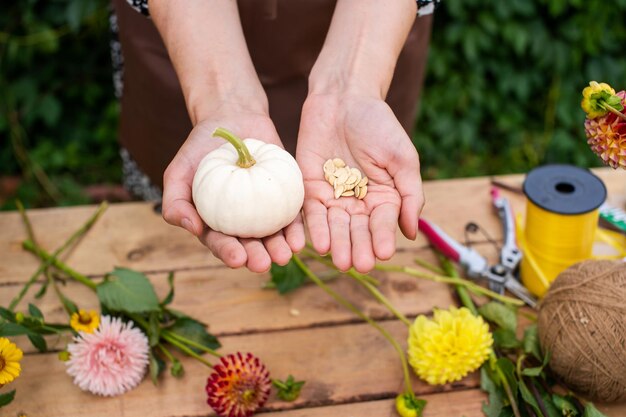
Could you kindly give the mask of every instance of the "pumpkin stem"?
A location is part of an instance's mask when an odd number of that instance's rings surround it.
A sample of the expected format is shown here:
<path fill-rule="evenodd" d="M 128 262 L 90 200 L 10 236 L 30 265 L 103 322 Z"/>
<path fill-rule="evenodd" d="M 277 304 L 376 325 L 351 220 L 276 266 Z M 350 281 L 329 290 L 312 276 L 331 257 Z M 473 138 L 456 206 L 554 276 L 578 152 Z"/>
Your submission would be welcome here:
<path fill-rule="evenodd" d="M 242 139 L 241 139 L 231 132 L 226 129 L 220 127 L 213 132 L 213 136 L 221 137 L 229 142 L 236 150 L 239 156 L 237 163 L 238 166 L 244 168 L 248 168 L 252 166 L 256 163 L 255 159 L 251 155 L 249 150 Z"/>

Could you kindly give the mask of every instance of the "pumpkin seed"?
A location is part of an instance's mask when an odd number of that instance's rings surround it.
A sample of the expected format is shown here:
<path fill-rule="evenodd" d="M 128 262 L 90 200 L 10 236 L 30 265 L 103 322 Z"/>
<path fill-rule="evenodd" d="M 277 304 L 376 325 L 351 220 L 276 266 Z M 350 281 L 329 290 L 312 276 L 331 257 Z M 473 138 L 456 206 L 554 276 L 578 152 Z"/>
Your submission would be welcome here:
<path fill-rule="evenodd" d="M 339 168 L 335 173 L 336 179 L 335 183 L 344 184 L 347 182 L 349 175 L 349 171 L 344 168 Z"/>
<path fill-rule="evenodd" d="M 365 186 L 360 187 L 360 192 L 357 198 L 362 200 L 366 195 L 367 193 L 367 185 L 363 185 Z"/>
<path fill-rule="evenodd" d="M 346 164 L 342 159 L 338 158 L 334 158 L 333 160 L 333 164 L 338 168 L 342 168 L 346 166 Z"/>
<path fill-rule="evenodd" d="M 356 175 L 352 174 L 350 174 L 346 181 L 346 185 L 354 187 L 359 181 L 359 180 Z"/>
<path fill-rule="evenodd" d="M 350 190 L 348 191 L 346 191 L 341 194 L 341 196 L 347 197 L 356 195 L 355 194 L 354 191 Z"/>
<path fill-rule="evenodd" d="M 345 187 L 342 185 L 336 185 L 334 191 L 334 195 L 335 199 L 338 199 L 342 194 L 345 190 Z"/>
<path fill-rule="evenodd" d="M 368 181 L 368 177 L 364 177 L 359 181 L 358 185 L 359 187 L 363 187 L 363 186 L 367 185 Z"/>
<path fill-rule="evenodd" d="M 323 168 L 324 173 L 328 174 L 332 174 L 336 169 L 337 168 L 334 164 L 332 159 L 329 159 L 324 163 Z"/>

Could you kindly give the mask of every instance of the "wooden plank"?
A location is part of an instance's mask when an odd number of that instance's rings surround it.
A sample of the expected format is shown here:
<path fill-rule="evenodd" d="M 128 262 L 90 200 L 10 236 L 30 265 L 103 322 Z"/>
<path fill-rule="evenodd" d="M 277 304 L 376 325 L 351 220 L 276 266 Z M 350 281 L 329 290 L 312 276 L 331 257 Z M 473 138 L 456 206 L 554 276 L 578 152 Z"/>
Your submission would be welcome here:
<path fill-rule="evenodd" d="M 477 417 L 484 417 L 481 408 L 482 401 L 486 401 L 486 395 L 478 389 L 466 390 L 425 395 L 420 397 L 428 402 L 422 417 L 450 417 L 454 416 Z M 397 416 L 395 409 L 395 402 L 391 400 L 380 400 L 329 406 L 277 412 L 261 413 L 257 417 L 326 417 L 349 416 Z"/>
<path fill-rule="evenodd" d="M 222 339 L 223 346 L 222 352 L 253 351 L 265 362 L 273 377 L 284 378 L 290 374 L 308 382 L 297 402 L 287 403 L 271 398 L 265 408 L 269 411 L 349 403 L 357 401 L 393 398 L 402 388 L 402 371 L 396 352 L 378 332 L 365 323 L 325 328 L 316 328 L 227 337 Z M 31 416 L 63 417 L 81 415 L 88 409 L 90 417 L 129 416 L 145 416 L 160 417 L 213 415 L 206 404 L 204 389 L 209 372 L 206 367 L 187 358 L 183 359 L 186 372 L 184 378 L 176 380 L 167 374 L 156 388 L 147 378 L 136 389 L 118 397 L 102 398 L 87 394 L 75 387 L 65 373 L 64 364 L 57 359 L 55 354 L 26 355 L 22 362 L 23 374 L 10 386 L 17 389 L 17 399 L 4 410 L 7 415 L 15 415 L 19 410 Z M 458 383 L 444 386 L 432 386 L 413 378 L 413 389 L 421 395 L 478 387 L 478 375 L 474 373 Z M 382 325 L 404 346 L 408 331 L 402 322 L 393 321 Z"/>
<path fill-rule="evenodd" d="M 124 203 L 112 205 L 91 231 L 66 259 L 76 269 L 93 276 L 103 275 L 115 266 L 124 266 L 143 271 L 155 271 L 178 270 L 221 266 L 221 262 L 215 258 L 195 239 L 181 229 L 167 225 L 158 214 L 154 213 L 152 203 Z M 423 213 L 424 217 L 442 226 L 449 234 L 458 239 L 463 239 L 465 224 L 469 221 L 478 222 L 495 240 L 502 236 L 500 224 L 491 207 L 488 178 L 476 178 L 445 180 L 426 182 L 424 186 L 427 202 Z M 21 242 L 27 237 L 17 212 L 0 213 L 0 228 L 2 235 L 0 246 L 0 283 L 25 282 L 38 266 L 36 259 L 21 249 Z M 85 221 L 94 210 L 93 206 L 35 210 L 29 212 L 34 228 L 43 247 L 52 250 L 61 245 L 69 235 Z M 610 192 L 612 204 L 623 205 L 626 197 L 621 173 L 604 169 L 596 171 L 605 182 Z M 421 235 L 414 243 L 398 234 L 398 248 L 424 247 L 427 243 Z M 516 212 L 523 213 L 525 205 L 523 196 L 507 192 Z M 519 186 L 523 178 L 519 175 L 498 177 L 503 182 Z"/>
<path fill-rule="evenodd" d="M 311 284 L 283 296 L 279 295 L 276 290 L 265 290 L 260 287 L 269 279 L 269 274 L 255 274 L 247 271 L 222 268 L 178 272 L 175 276 L 175 298 L 171 308 L 180 310 L 209 324 L 211 329 L 217 336 L 341 324 L 359 321 L 353 314 L 337 304 L 322 290 Z M 434 307 L 445 308 L 454 302 L 453 294 L 449 286 L 425 280 L 419 280 L 404 274 L 375 271 L 373 275 L 380 281 L 379 289 L 399 311 L 410 317 L 430 312 Z M 341 276 L 329 285 L 375 319 L 389 319 L 393 316 L 352 278 Z M 40 300 L 34 300 L 35 290 L 21 303 L 18 310 L 25 310 L 29 302 L 35 303 L 49 322 L 67 322 L 67 316 L 52 289 Z M 70 282 L 61 290 L 82 308 L 99 310 L 96 297 L 91 290 L 78 283 Z M 399 252 L 391 262 L 400 265 L 411 265 L 416 256 L 431 262 L 437 262 L 431 249 Z M 163 299 L 169 290 L 165 273 L 148 274 L 159 297 Z M 7 305 L 20 290 L 21 286 L 11 285 L 0 290 L 0 305 Z M 51 349 L 62 349 L 66 338 L 48 338 Z M 480 245 L 478 249 L 485 253 L 495 253 L 490 245 Z M 32 351 L 30 344 L 23 338 L 23 348 Z"/>

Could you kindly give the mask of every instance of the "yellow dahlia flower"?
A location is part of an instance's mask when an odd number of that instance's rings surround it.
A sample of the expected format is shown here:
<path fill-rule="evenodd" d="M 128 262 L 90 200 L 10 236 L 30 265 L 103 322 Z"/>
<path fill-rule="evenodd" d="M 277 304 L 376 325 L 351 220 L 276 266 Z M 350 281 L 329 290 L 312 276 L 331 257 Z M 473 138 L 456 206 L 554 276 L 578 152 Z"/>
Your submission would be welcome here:
<path fill-rule="evenodd" d="M 20 362 L 23 356 L 23 351 L 8 339 L 0 336 L 0 386 L 7 384 L 11 382 L 20 375 L 21 369 Z"/>
<path fill-rule="evenodd" d="M 581 103 L 582 109 L 586 112 L 589 119 L 604 116 L 608 111 L 603 105 L 604 101 L 615 95 L 615 90 L 606 83 L 599 83 L 595 81 L 591 81 L 588 87 L 583 89 L 583 99 Z"/>
<path fill-rule="evenodd" d="M 70 320 L 70 326 L 77 332 L 81 331 L 87 333 L 93 333 L 96 328 L 98 328 L 100 321 L 100 317 L 98 313 L 93 310 L 87 311 L 80 309 L 79 311 L 72 314 Z"/>
<path fill-rule="evenodd" d="M 409 331 L 408 346 L 409 362 L 418 376 L 433 385 L 457 381 L 480 367 L 490 354 L 493 341 L 488 324 L 479 316 L 475 316 L 466 308 L 459 308 L 452 307 L 448 310 L 435 309 L 432 320 L 423 315 L 418 316 Z"/>

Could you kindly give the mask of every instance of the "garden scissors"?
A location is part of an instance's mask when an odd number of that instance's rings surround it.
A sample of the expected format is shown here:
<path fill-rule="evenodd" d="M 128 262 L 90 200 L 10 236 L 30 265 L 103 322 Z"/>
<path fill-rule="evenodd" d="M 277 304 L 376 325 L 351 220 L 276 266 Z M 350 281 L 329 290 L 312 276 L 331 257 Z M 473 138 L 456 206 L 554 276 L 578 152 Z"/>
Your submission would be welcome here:
<path fill-rule="evenodd" d="M 448 235 L 438 226 L 424 219 L 419 218 L 419 230 L 426 235 L 431 244 L 441 252 L 444 256 L 461 265 L 471 279 L 486 279 L 489 283 L 490 289 L 500 294 L 506 289 L 531 307 L 536 308 L 537 301 L 515 277 L 515 272 L 521 260 L 522 255 L 516 243 L 513 212 L 507 199 L 500 196 L 497 189 L 492 188 L 492 202 L 498 213 L 504 230 L 504 243 L 500 251 L 498 264 L 490 265 L 485 258 L 473 249 L 458 242 Z"/>

